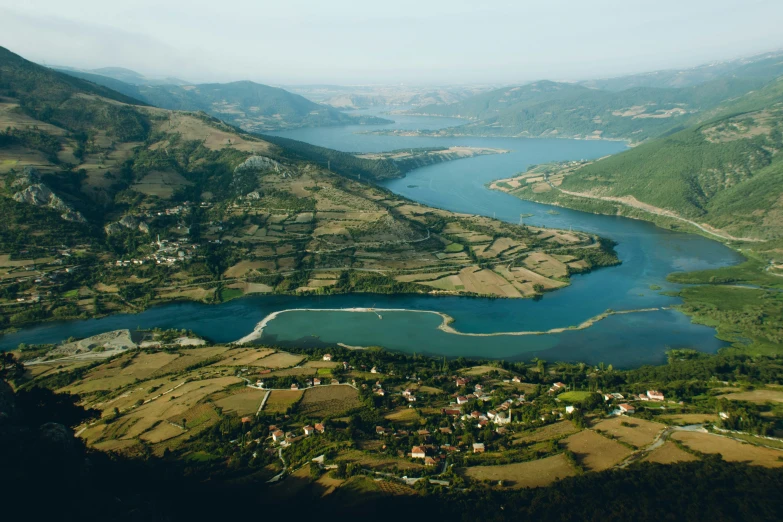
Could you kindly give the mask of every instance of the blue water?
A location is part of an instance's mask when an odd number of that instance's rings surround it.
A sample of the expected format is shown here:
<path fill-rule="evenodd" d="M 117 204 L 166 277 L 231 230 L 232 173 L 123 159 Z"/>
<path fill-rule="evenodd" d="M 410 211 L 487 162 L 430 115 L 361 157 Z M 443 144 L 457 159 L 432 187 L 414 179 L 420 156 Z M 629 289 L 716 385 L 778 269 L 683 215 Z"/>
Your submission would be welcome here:
<path fill-rule="evenodd" d="M 358 134 L 379 127 L 355 126 L 305 129 L 283 132 L 279 135 L 345 151 L 373 152 L 411 147 L 465 145 L 508 149 L 509 154 L 476 157 L 417 169 L 404 178 L 384 183 L 390 190 L 420 202 L 453 211 L 487 215 L 517 223 L 521 214 L 534 214 L 523 219 L 527 224 L 584 231 L 615 239 L 622 265 L 572 277 L 572 286 L 545 295 L 540 301 L 417 296 L 358 295 L 321 297 L 251 296 L 219 305 L 189 303 L 164 305 L 136 315 L 120 315 L 94 320 L 52 323 L 36 326 L 0 338 L 0 350 L 24 343 L 56 342 L 70 336 L 83 337 L 118 328 L 188 328 L 217 342 L 235 341 L 250 332 L 263 317 L 274 311 L 293 308 L 327 308 L 368 307 L 441 311 L 455 318 L 454 327 L 463 332 L 485 333 L 548 329 L 575 325 L 610 308 L 616 310 L 669 306 L 680 301 L 649 289 L 654 284 L 670 290 L 677 287 L 664 280 L 673 271 L 712 268 L 740 262 L 740 256 L 719 243 L 698 236 L 667 231 L 641 221 L 561 209 L 556 216 L 546 213 L 552 208 L 484 188 L 487 182 L 525 170 L 528 166 L 549 161 L 596 158 L 620 152 L 626 147 L 620 142 L 549 139 L 403 137 Z M 674 310 L 612 316 L 587 329 L 550 335 L 466 337 L 448 334 L 437 329 L 441 319 L 433 314 L 385 313 L 382 321 L 374 313 L 300 312 L 282 314 L 268 324 L 262 341 L 280 345 L 324 342 L 366 346 L 377 345 L 396 350 L 451 356 L 470 356 L 524 360 L 537 356 L 552 360 L 580 360 L 593 363 L 604 362 L 623 367 L 663 361 L 667 347 L 691 347 L 712 353 L 724 345 L 710 328 L 694 324 Z M 390 116 L 396 123 L 379 128 L 434 129 L 455 124 L 451 119 Z"/>

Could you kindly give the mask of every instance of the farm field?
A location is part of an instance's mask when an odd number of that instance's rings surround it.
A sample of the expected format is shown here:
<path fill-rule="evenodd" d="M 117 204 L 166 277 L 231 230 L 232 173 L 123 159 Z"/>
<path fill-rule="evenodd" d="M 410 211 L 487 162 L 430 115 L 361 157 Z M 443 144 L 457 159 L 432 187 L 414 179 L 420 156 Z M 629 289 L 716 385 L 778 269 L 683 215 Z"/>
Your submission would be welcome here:
<path fill-rule="evenodd" d="M 261 367 L 271 369 L 287 368 L 288 367 L 294 366 L 299 363 L 304 359 L 304 356 L 291 354 L 286 352 L 277 352 L 267 356 L 256 360 L 251 363 L 252 366 Z"/>
<path fill-rule="evenodd" d="M 657 417 L 660 420 L 673 425 L 678 425 L 701 424 L 707 422 L 717 422 L 719 419 L 718 415 L 714 414 L 709 414 L 696 413 L 692 414 L 684 414 L 664 415 Z"/>
<path fill-rule="evenodd" d="M 566 447 L 576 455 L 580 463 L 589 471 L 601 471 L 613 467 L 631 454 L 630 450 L 619 443 L 589 430 L 584 430 L 561 441 Z"/>
<path fill-rule="evenodd" d="M 405 407 L 384 415 L 384 418 L 388 420 L 400 423 L 407 424 L 418 422 L 421 417 L 418 412 L 414 409 Z"/>
<path fill-rule="evenodd" d="M 328 386 L 318 386 L 305 390 L 303 398 L 299 405 L 299 412 L 312 418 L 336 417 L 362 405 L 358 398 L 358 391 L 349 385 L 330 385 Z"/>
<path fill-rule="evenodd" d="M 520 433 L 514 436 L 513 443 L 516 444 L 538 442 L 563 437 L 579 431 L 579 429 L 575 427 L 571 421 L 564 420 L 527 432 Z"/>
<path fill-rule="evenodd" d="M 571 403 L 575 403 L 580 402 L 588 398 L 593 392 L 579 391 L 566 391 L 566 392 L 558 394 L 557 398 L 565 402 Z"/>
<path fill-rule="evenodd" d="M 264 412 L 279 413 L 285 412 L 292 406 L 299 401 L 303 394 L 303 391 L 299 390 L 272 390 L 263 410 Z"/>
<path fill-rule="evenodd" d="M 597 423 L 592 427 L 597 431 L 604 432 L 626 443 L 639 448 L 651 444 L 660 433 L 667 427 L 663 424 L 652 422 L 637 418 L 614 417 Z"/>
<path fill-rule="evenodd" d="M 557 480 L 576 474 L 574 469 L 568 462 L 563 454 L 552 456 L 527 462 L 498 465 L 468 467 L 461 470 L 464 475 L 474 480 L 503 481 L 505 485 L 515 488 L 536 487 L 546 486 Z"/>
<path fill-rule="evenodd" d="M 666 441 L 663 445 L 651 451 L 644 460 L 646 462 L 665 464 L 669 464 L 677 462 L 685 462 L 697 460 L 695 456 L 679 448 L 677 445 L 670 441 Z"/>
<path fill-rule="evenodd" d="M 258 390 L 253 388 L 245 387 L 224 398 L 215 401 L 215 405 L 221 408 L 226 412 L 232 412 L 241 416 L 253 414 L 257 412 L 263 398 L 267 392 L 262 390 Z"/>
<path fill-rule="evenodd" d="M 692 449 L 705 453 L 719 453 L 726 461 L 734 461 L 769 467 L 783 467 L 783 451 L 766 448 L 744 443 L 714 434 L 695 432 L 676 432 L 671 437 Z"/>
<path fill-rule="evenodd" d="M 758 403 L 779 402 L 783 402 L 783 390 L 761 389 L 746 391 L 722 395 L 718 398 L 725 398 L 729 400 L 745 401 Z"/>

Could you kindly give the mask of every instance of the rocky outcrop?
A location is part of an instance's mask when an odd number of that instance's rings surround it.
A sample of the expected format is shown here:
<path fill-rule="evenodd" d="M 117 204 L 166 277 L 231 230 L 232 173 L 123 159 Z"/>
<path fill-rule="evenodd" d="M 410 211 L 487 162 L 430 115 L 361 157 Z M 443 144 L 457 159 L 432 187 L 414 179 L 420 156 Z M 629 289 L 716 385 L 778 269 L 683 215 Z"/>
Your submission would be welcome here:
<path fill-rule="evenodd" d="M 262 156 L 251 156 L 235 168 L 233 174 L 233 179 L 231 185 L 233 191 L 236 195 L 241 196 L 247 194 L 255 189 L 258 184 L 258 174 L 271 171 L 277 173 L 286 172 L 282 164 L 270 158 Z"/>
<path fill-rule="evenodd" d="M 104 229 L 108 236 L 121 231 L 124 229 L 135 231 L 137 230 L 146 234 L 149 234 L 149 225 L 144 221 L 134 216 L 128 215 L 122 217 L 118 222 L 107 224 Z"/>
<path fill-rule="evenodd" d="M 43 183 L 37 183 L 31 185 L 20 191 L 14 194 L 13 199 L 19 202 L 41 207 L 47 207 L 57 211 L 61 212 L 61 218 L 65 220 L 84 223 L 86 220 L 82 214 L 74 209 L 55 194 Z"/>
<path fill-rule="evenodd" d="M 47 186 L 40 179 L 40 177 L 34 169 L 27 167 L 12 183 L 12 187 L 17 188 L 24 187 L 12 196 L 15 201 L 41 207 L 46 207 L 61 212 L 61 218 L 65 220 L 84 223 L 86 220 L 82 214 L 74 209 L 57 195 Z"/>

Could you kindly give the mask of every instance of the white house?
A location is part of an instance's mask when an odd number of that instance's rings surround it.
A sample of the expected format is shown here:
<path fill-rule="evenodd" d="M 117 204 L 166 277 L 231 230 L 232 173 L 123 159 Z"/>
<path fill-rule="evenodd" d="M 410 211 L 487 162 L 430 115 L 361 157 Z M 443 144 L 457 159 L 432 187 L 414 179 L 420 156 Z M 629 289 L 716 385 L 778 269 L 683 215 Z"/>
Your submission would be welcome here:
<path fill-rule="evenodd" d="M 654 390 L 648 390 L 647 392 L 647 396 L 649 400 L 656 401 L 664 401 L 665 399 L 664 394 L 658 391 Z"/>
<path fill-rule="evenodd" d="M 633 406 L 624 403 L 619 405 L 619 409 L 621 413 L 626 414 L 631 414 L 635 412 L 635 408 Z"/>

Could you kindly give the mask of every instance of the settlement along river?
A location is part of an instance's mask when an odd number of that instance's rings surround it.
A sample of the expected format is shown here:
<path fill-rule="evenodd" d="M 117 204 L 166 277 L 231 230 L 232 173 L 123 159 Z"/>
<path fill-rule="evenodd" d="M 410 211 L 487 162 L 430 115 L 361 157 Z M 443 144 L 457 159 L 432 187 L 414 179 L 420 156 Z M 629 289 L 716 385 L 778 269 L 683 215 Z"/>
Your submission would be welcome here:
<path fill-rule="evenodd" d="M 465 356 L 525 361 L 537 356 L 550 361 L 573 360 L 627 367 L 664 361 L 667 348 L 690 347 L 713 353 L 723 345 L 712 328 L 693 324 L 685 315 L 665 308 L 680 302 L 659 292 L 678 288 L 665 280 L 670 272 L 714 268 L 740 262 L 740 256 L 720 243 L 699 236 L 666 231 L 646 222 L 560 209 L 550 215 L 551 207 L 521 200 L 507 194 L 486 189 L 486 183 L 523 171 L 530 165 L 554 161 L 597 158 L 626 149 L 621 142 L 556 139 L 413 137 L 363 134 L 370 129 L 435 129 L 461 124 L 458 119 L 394 116 L 395 124 L 371 127 L 359 126 L 315 128 L 282 132 L 278 135 L 348 152 L 378 152 L 406 148 L 458 145 L 507 149 L 511 154 L 480 156 L 422 168 L 384 184 L 389 190 L 424 204 L 458 212 L 479 214 L 517 223 L 521 214 L 533 214 L 523 220 L 529 225 L 580 230 L 616 240 L 621 265 L 571 277 L 571 286 L 545 295 L 542 299 L 496 299 L 407 295 L 347 295 L 312 297 L 278 296 L 249 296 L 218 305 L 180 303 L 165 305 L 134 315 L 117 315 L 100 319 L 47 323 L 1 337 L 0 349 L 10 349 L 21 343 L 54 343 L 71 336 L 82 338 L 118 328 L 187 328 L 216 342 L 231 342 L 250 334 L 268 314 L 288 310 L 267 321 L 259 341 L 281 346 L 340 342 L 350 346 L 381 346 L 393 350 L 452 357 Z M 505 332 L 542 331 L 578 325 L 608 310 L 659 309 L 654 311 L 612 315 L 584 329 L 537 335 L 496 335 Z M 440 314 L 416 311 L 434 311 L 454 318 L 453 329 L 464 333 L 497 334 L 488 336 L 459 335 L 438 329 L 444 320 Z M 376 308 L 382 317 L 372 312 L 349 312 L 348 308 Z"/>

